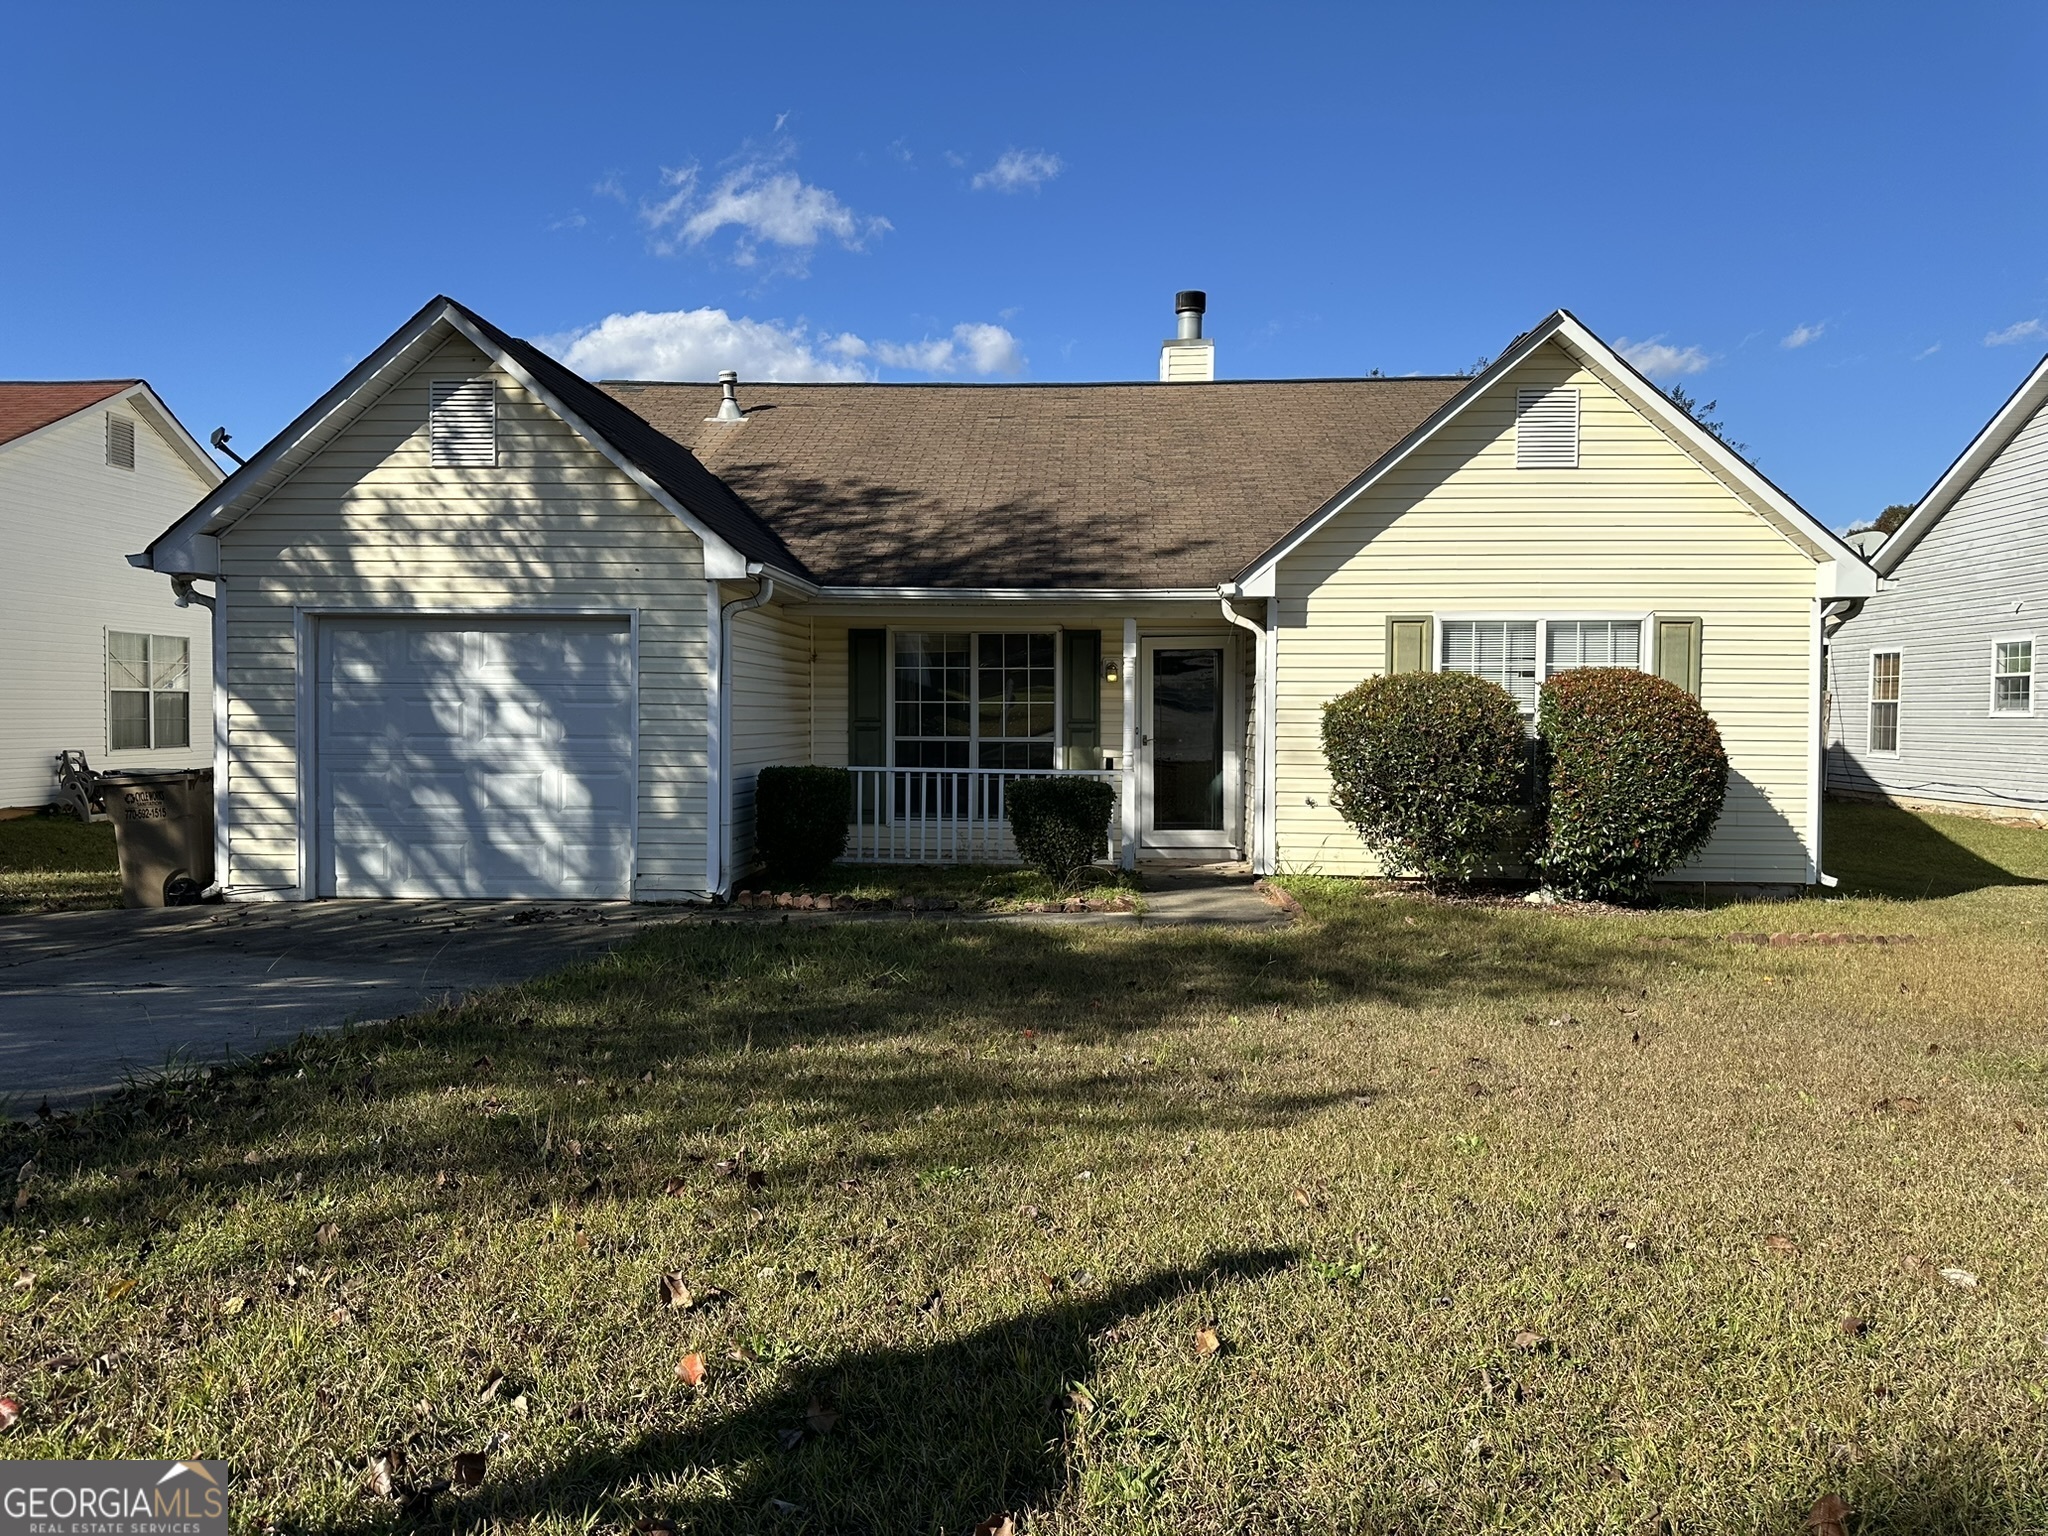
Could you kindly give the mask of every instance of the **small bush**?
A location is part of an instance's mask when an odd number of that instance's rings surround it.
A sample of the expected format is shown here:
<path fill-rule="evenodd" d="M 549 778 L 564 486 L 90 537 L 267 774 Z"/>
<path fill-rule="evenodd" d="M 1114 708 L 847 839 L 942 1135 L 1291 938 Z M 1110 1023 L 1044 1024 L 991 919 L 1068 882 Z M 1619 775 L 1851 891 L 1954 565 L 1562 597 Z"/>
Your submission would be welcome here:
<path fill-rule="evenodd" d="M 1494 683 L 1461 673 L 1410 672 L 1370 679 L 1324 706 L 1323 751 L 1332 776 L 1334 805 L 1392 874 L 1418 874 L 1437 885 L 1467 882 L 1514 864 L 1527 824 L 1527 733 L 1513 697 Z"/>
<path fill-rule="evenodd" d="M 1021 856 L 1063 892 L 1070 889 L 1081 872 L 1108 853 L 1108 830 L 1115 803 L 1115 789 L 1106 781 L 1070 777 L 1019 778 L 1006 783 L 1004 794 L 1006 815 Z"/>
<path fill-rule="evenodd" d="M 1545 817 L 1539 836 L 1538 868 L 1549 887 L 1574 898 L 1636 903 L 1648 900 L 1654 878 L 1690 860 L 1709 840 L 1725 800 L 1727 759 L 1716 725 L 1689 693 L 1668 681 L 1628 668 L 1589 668 L 1564 672 L 1544 685 L 1539 700 L 1539 727 L 1544 749 Z"/>
<path fill-rule="evenodd" d="M 779 766 L 760 769 L 756 783 L 756 848 L 772 876 L 796 881 L 815 876 L 837 859 L 844 850 L 851 812 L 852 775 L 843 768 L 807 766 Z"/>

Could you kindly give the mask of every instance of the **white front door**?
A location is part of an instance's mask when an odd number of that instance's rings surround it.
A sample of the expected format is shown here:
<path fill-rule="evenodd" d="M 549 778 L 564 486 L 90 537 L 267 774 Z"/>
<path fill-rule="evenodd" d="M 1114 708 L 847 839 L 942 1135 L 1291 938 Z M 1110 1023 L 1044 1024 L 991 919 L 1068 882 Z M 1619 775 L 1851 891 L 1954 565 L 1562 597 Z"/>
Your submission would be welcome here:
<path fill-rule="evenodd" d="M 1141 641 L 1139 765 L 1142 845 L 1153 849 L 1222 852 L 1237 845 L 1236 754 L 1231 733 L 1236 715 L 1230 644 L 1225 637 L 1158 637 Z"/>
<path fill-rule="evenodd" d="M 317 621 L 316 828 L 319 894 L 345 897 L 575 898 L 620 899 L 630 896 L 636 787 L 634 664 L 630 631 L 625 619 L 328 619 Z"/>

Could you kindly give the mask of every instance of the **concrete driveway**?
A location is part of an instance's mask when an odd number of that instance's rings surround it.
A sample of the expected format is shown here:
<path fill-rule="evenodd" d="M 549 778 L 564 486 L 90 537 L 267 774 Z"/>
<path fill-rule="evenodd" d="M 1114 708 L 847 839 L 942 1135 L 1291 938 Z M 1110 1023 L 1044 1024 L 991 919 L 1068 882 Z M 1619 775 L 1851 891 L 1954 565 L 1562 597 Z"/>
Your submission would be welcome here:
<path fill-rule="evenodd" d="M 76 1106 L 170 1063 L 195 1064 L 288 1041 L 303 1032 L 399 1015 L 470 991 L 524 979 L 602 952 L 641 929 L 682 917 L 678 909 L 611 903 L 332 902 L 69 913 L 0 918 L 0 1114 L 31 1114 L 46 1098 L 53 1110 Z"/>

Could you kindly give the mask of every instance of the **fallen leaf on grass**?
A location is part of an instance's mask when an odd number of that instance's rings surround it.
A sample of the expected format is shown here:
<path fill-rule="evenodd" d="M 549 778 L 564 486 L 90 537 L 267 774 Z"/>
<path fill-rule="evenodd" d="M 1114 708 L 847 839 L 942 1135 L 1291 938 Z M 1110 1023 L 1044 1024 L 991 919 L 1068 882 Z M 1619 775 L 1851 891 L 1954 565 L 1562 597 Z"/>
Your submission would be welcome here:
<path fill-rule="evenodd" d="M 1517 1332 L 1512 1339 L 1512 1347 L 1518 1351 L 1531 1352 L 1541 1352 L 1549 1349 L 1549 1340 L 1543 1335 L 1532 1330 L 1524 1329 Z"/>
<path fill-rule="evenodd" d="M 11 1429 L 22 1418 L 22 1407 L 14 1397 L 0 1397 L 0 1431 Z"/>
<path fill-rule="evenodd" d="M 1869 1325 L 1867 1319 L 1854 1315 L 1844 1315 L 1839 1322 L 1840 1332 L 1848 1339 L 1860 1339 L 1868 1333 Z"/>
<path fill-rule="evenodd" d="M 12 1289 L 23 1291 L 31 1290 L 34 1286 L 36 1281 L 36 1276 L 33 1272 L 23 1269 L 12 1283 Z"/>
<path fill-rule="evenodd" d="M 700 1352 L 692 1351 L 684 1355 L 677 1363 L 676 1374 L 683 1384 L 692 1388 L 698 1388 L 703 1383 L 706 1373 L 705 1357 Z"/>
<path fill-rule="evenodd" d="M 1975 1288 L 1979 1285 L 1979 1277 L 1976 1273 L 1957 1267 L 1944 1267 L 1939 1270 L 1940 1277 L 1953 1286 L 1966 1289 Z"/>
<path fill-rule="evenodd" d="M 804 1437 L 804 1431 L 800 1428 L 786 1428 L 778 1432 L 778 1438 L 784 1450 L 793 1450 L 801 1444 Z"/>
<path fill-rule="evenodd" d="M 478 1390 L 477 1399 L 480 1403 L 488 1403 L 497 1396 L 504 1383 L 503 1372 L 493 1368 L 487 1375 Z"/>
<path fill-rule="evenodd" d="M 110 1302 L 118 1302 L 125 1299 L 134 1293 L 140 1283 L 135 1277 L 117 1282 L 105 1292 L 105 1299 Z"/>
<path fill-rule="evenodd" d="M 1805 1521 L 1806 1528 L 1816 1536 L 1849 1536 L 1848 1520 L 1852 1511 L 1842 1498 L 1832 1494 L 1823 1497 L 1815 1504 Z"/>
<path fill-rule="evenodd" d="M 314 1236 L 317 1246 L 330 1247 L 337 1243 L 341 1236 L 340 1229 L 336 1223 L 328 1220 L 315 1229 Z"/>
<path fill-rule="evenodd" d="M 466 1452 L 457 1454 L 453 1457 L 451 1482 L 454 1486 L 474 1488 L 481 1485 L 485 1479 L 487 1467 L 487 1458 L 485 1452 Z"/>
<path fill-rule="evenodd" d="M 225 1316 L 236 1316 L 243 1312 L 248 1304 L 248 1296 L 239 1294 L 227 1298 L 220 1307 L 221 1314 Z"/>
<path fill-rule="evenodd" d="M 1215 1327 L 1211 1325 L 1204 1325 L 1196 1330 L 1194 1336 L 1194 1345 L 1197 1355 L 1204 1358 L 1216 1355 L 1222 1349 L 1222 1341 Z"/>
<path fill-rule="evenodd" d="M 255 1166 L 260 1164 L 262 1160 L 259 1152 L 252 1148 L 246 1152 L 242 1160 L 245 1165 Z"/>
<path fill-rule="evenodd" d="M 657 1285 L 660 1303 L 663 1307 L 688 1311 L 696 1305 L 696 1298 L 680 1272 L 659 1275 Z"/>
<path fill-rule="evenodd" d="M 405 1471 L 406 1457 L 402 1447 L 394 1445 L 381 1452 L 373 1453 L 369 1463 L 369 1489 L 380 1497 L 392 1498 L 398 1496 L 399 1481 Z"/>
<path fill-rule="evenodd" d="M 664 1517 L 644 1517 L 635 1523 L 634 1530 L 638 1536 L 677 1536 L 677 1529 L 673 1521 Z"/>
<path fill-rule="evenodd" d="M 1793 1255 L 1799 1252 L 1799 1245 L 1794 1239 L 1782 1234 L 1771 1234 L 1765 1238 L 1764 1245 L 1770 1252 L 1783 1256 Z"/>
<path fill-rule="evenodd" d="M 815 1394 L 810 1399 L 805 1421 L 812 1431 L 821 1436 L 827 1434 L 840 1422 L 842 1415 Z"/>
<path fill-rule="evenodd" d="M 1014 1517 L 1008 1514 L 992 1515 L 974 1528 L 973 1536 L 1018 1536 L 1019 1528 Z"/>

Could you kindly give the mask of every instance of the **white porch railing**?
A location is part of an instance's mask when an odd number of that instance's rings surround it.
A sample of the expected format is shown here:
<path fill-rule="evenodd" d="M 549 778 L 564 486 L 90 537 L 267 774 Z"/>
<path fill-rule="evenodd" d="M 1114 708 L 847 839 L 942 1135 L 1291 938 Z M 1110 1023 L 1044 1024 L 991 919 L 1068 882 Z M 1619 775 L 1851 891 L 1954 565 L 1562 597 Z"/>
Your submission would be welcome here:
<path fill-rule="evenodd" d="M 1005 787 L 1018 779 L 1065 777 L 1091 779 L 1111 784 L 1121 800 L 1121 774 L 1108 771 L 852 767 L 854 810 L 843 862 L 859 864 L 1013 864 L 1021 862 L 1006 818 Z M 1121 814 L 1113 809 L 1107 838 L 1113 865 L 1121 854 Z"/>

